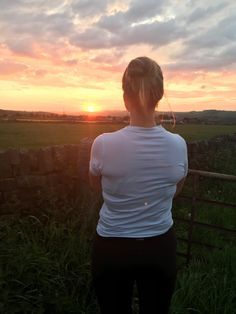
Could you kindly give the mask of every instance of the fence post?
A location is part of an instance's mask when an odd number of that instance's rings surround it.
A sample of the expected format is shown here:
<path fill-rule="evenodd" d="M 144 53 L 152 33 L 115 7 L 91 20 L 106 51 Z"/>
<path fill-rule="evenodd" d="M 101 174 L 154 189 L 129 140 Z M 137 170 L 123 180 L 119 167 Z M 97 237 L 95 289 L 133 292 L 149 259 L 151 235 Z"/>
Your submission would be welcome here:
<path fill-rule="evenodd" d="M 194 224 L 195 220 L 196 212 L 196 205 L 197 191 L 199 180 L 199 176 L 198 174 L 194 174 L 193 181 L 193 186 L 192 203 L 190 217 L 188 234 L 187 251 L 187 257 L 186 264 L 188 265 L 190 261 L 191 257 L 192 240 Z"/>

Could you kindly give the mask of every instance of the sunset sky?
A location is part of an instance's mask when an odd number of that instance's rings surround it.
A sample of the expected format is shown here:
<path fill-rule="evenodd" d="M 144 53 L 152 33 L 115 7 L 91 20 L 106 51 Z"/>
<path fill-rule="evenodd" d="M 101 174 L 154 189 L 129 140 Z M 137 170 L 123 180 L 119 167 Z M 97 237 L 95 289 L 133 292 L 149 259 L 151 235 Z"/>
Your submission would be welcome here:
<path fill-rule="evenodd" d="M 116 110 L 124 110 L 121 86 L 121 76 L 128 62 L 133 58 L 144 55 L 155 59 L 162 67 L 165 79 L 165 97 L 160 105 L 160 111 L 186 111 L 210 109 L 236 110 L 236 5 L 234 0 L 201 0 L 197 1 L 163 0 L 60 0 L 0 0 L 0 109 L 44 111 L 74 113 L 83 111 Z"/>

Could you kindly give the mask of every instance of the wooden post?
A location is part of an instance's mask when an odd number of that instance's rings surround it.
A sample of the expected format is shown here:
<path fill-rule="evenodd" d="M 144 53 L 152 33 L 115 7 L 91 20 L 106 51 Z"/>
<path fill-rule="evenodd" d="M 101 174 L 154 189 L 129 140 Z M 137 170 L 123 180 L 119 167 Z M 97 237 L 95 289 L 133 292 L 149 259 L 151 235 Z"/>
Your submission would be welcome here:
<path fill-rule="evenodd" d="M 188 235 L 187 250 L 187 257 L 186 264 L 188 265 L 190 261 L 191 257 L 192 240 L 194 225 L 196 213 L 196 205 L 197 191 L 199 179 L 199 175 L 198 174 L 194 174 L 193 181 L 194 179 L 193 186 L 192 202 L 191 211 L 189 225 Z"/>

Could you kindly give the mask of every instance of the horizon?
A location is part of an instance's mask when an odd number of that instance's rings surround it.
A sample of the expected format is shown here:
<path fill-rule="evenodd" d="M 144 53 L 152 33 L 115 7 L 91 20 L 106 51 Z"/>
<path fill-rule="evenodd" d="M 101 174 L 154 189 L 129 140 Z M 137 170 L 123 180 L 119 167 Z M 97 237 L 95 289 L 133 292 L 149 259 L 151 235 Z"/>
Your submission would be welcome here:
<path fill-rule="evenodd" d="M 37 114 L 43 113 L 59 115 L 65 115 L 65 116 L 69 115 L 73 115 L 78 116 L 76 115 L 98 116 L 103 114 L 110 115 L 113 113 L 115 116 L 115 114 L 124 115 L 129 115 L 129 112 L 125 110 L 104 110 L 92 112 L 87 111 L 73 112 L 64 112 L 48 111 L 28 110 L 20 110 L 22 109 L 16 110 L 6 109 L 0 108 L 0 111 L 9 111 L 27 113 L 39 113 Z M 210 109 L 203 109 L 205 110 L 200 110 L 180 111 L 168 111 L 170 112 L 157 110 L 156 109 L 155 114 L 175 114 L 182 113 L 180 114 L 189 113 L 193 113 L 210 112 L 208 111 L 215 112 L 224 112 L 228 113 L 231 112 L 235 112 L 236 114 L 236 110 L 230 110 Z"/>
<path fill-rule="evenodd" d="M 145 55 L 159 62 L 164 74 L 165 96 L 158 106 L 160 112 L 185 112 L 209 110 L 221 110 L 232 111 L 236 110 L 235 84 L 236 80 L 236 67 L 234 37 L 236 22 L 234 15 L 234 3 L 227 1 L 223 3 L 219 0 L 180 2 L 176 0 L 162 1 L 148 0 L 144 3 L 137 0 L 102 0 L 93 2 L 73 0 L 51 1 L 38 0 L 30 3 L 26 0 L 5 1 L 1 4 L 0 23 L 2 31 L 0 35 L 0 79 L 1 107 L 6 110 L 42 111 L 75 114 L 82 112 L 88 113 L 115 110 L 124 110 L 121 82 L 122 75 L 130 60 L 141 55 Z"/>

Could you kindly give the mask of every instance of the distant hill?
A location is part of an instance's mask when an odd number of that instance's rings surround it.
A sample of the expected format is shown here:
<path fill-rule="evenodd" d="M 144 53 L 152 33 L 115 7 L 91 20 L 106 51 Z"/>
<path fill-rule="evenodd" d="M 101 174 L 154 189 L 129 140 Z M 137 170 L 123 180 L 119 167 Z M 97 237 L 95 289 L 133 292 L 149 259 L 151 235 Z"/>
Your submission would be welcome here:
<path fill-rule="evenodd" d="M 59 114 L 55 113 L 40 111 L 24 111 L 10 110 L 0 109 L 0 118 L 5 117 L 13 117 L 13 116 L 17 117 L 21 116 L 19 117 L 39 116 L 45 116 L 47 115 L 52 116 L 56 116 L 54 117 L 61 116 Z"/>
<path fill-rule="evenodd" d="M 184 121 L 182 122 L 187 122 L 189 121 L 190 123 L 195 121 L 197 124 L 197 122 L 201 123 L 222 124 L 236 124 L 236 111 L 232 111 L 214 110 L 205 110 L 203 111 L 180 112 L 176 112 L 175 114 L 177 122 Z"/>
<path fill-rule="evenodd" d="M 75 121 L 83 120 L 87 116 L 93 117 L 98 119 L 102 117 L 114 117 L 121 118 L 129 115 L 127 112 L 118 110 L 114 111 L 110 110 L 95 113 L 88 113 L 84 112 L 76 114 L 61 114 L 49 112 L 35 111 L 22 111 L 8 110 L 0 109 L 0 120 L 4 120 L 9 121 L 25 119 L 40 120 L 58 120 Z M 174 115 L 177 123 L 187 123 L 210 124 L 236 124 L 236 111 L 212 110 L 206 110 L 202 111 L 180 112 L 175 112 Z M 173 113 L 168 113 L 162 114 L 160 111 L 159 116 L 163 115 L 163 120 L 173 119 Z"/>

